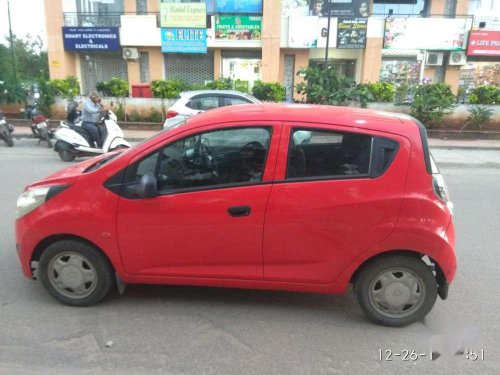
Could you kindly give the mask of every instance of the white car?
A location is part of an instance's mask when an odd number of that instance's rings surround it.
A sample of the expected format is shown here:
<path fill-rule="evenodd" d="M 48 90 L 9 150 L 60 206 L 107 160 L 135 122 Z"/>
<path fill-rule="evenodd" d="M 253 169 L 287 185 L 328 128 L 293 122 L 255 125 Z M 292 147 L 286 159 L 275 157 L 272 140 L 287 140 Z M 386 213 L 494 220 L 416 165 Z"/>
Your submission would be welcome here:
<path fill-rule="evenodd" d="M 180 98 L 167 110 L 167 118 L 163 127 L 169 127 L 169 120 L 179 115 L 182 115 L 187 117 L 212 109 L 231 105 L 246 104 L 257 104 L 262 102 L 248 94 L 237 91 L 223 90 L 201 90 L 197 91 L 186 91 L 180 93 Z"/>

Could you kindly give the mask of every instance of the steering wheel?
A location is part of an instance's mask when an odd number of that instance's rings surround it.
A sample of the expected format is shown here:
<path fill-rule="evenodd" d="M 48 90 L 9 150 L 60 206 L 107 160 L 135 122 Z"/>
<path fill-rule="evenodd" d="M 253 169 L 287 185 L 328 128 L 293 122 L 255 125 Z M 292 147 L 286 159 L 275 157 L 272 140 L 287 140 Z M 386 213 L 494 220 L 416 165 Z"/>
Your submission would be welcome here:
<path fill-rule="evenodd" d="M 218 169 L 211 149 L 208 140 L 204 138 L 200 138 L 197 142 L 194 147 L 195 162 L 197 162 L 201 165 L 212 171 L 215 176 L 219 177 Z"/>

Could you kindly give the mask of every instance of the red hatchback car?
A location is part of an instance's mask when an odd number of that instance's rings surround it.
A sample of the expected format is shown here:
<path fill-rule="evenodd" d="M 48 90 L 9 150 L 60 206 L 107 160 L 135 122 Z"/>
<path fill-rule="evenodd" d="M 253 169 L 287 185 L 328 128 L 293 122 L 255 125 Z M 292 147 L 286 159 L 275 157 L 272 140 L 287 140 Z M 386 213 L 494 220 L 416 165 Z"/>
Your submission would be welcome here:
<path fill-rule="evenodd" d="M 401 326 L 420 320 L 431 310 L 438 295 L 445 300 L 456 269 L 452 207 L 445 184 L 428 150 L 425 128 L 412 117 L 354 108 L 279 104 L 258 104 L 222 108 L 198 115 L 124 152 L 104 155 L 72 166 L 27 187 L 17 202 L 16 240 L 24 276 L 39 279 L 51 295 L 63 303 L 74 306 L 87 306 L 99 302 L 117 282 L 120 287 L 127 283 L 174 284 L 281 290 L 326 293 L 344 293 L 352 282 L 361 308 L 374 321 L 384 325 Z"/>

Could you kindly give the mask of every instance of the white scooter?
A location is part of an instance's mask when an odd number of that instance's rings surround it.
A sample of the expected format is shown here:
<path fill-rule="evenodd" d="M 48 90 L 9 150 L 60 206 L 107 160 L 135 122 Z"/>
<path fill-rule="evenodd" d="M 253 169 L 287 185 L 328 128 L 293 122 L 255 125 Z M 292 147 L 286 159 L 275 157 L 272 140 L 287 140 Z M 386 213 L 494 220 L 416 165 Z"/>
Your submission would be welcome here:
<path fill-rule="evenodd" d="M 54 147 L 54 151 L 58 152 L 60 158 L 64 161 L 73 161 L 76 157 L 83 156 L 93 156 L 102 154 L 122 148 L 130 148 L 131 146 L 128 142 L 124 140 L 124 136 L 123 132 L 116 122 L 118 117 L 110 110 L 108 110 L 98 126 L 103 143 L 103 148 L 92 148 L 87 140 L 88 136 L 87 132 L 81 127 L 81 122 L 73 124 L 61 122 L 59 127 L 54 134 L 57 141 Z"/>

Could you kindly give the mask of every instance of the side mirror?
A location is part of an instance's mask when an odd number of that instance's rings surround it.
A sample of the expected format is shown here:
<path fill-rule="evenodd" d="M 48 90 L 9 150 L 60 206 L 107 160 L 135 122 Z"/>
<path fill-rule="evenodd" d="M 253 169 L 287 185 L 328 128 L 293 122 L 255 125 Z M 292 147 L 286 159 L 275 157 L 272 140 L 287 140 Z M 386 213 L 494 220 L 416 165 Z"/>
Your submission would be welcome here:
<path fill-rule="evenodd" d="M 140 197 L 145 198 L 153 198 L 157 196 L 158 195 L 157 186 L 157 181 L 153 174 L 151 173 L 145 173 L 141 178 L 140 183 L 138 189 L 138 193 Z"/>

